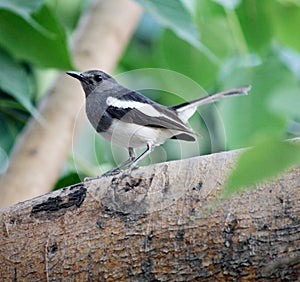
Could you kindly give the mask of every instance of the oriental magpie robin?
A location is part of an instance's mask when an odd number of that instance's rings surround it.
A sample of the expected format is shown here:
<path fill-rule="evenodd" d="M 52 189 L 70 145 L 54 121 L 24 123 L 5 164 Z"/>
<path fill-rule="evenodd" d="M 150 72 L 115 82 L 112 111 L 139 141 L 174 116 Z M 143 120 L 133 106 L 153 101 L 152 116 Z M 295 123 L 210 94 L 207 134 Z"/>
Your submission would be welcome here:
<path fill-rule="evenodd" d="M 251 89 L 251 86 L 245 86 L 224 91 L 175 106 L 167 107 L 157 103 L 137 92 L 129 89 L 119 84 L 114 78 L 102 71 L 98 70 L 91 70 L 84 72 L 79 72 L 69 71 L 66 73 L 80 81 L 86 96 L 86 112 L 89 120 L 98 133 L 111 142 L 124 147 L 128 148 L 129 155 L 129 159 L 121 163 L 116 167 L 104 174 L 111 175 L 118 173 L 122 167 L 134 168 L 136 164 L 153 151 L 154 147 L 163 143 L 168 139 L 176 139 L 188 141 L 195 141 L 195 136 L 199 135 L 186 125 L 187 121 L 195 112 L 198 106 L 216 101 L 221 98 L 231 96 L 245 94 Z M 147 146 L 146 151 L 139 156 L 136 156 L 134 148 Z"/>

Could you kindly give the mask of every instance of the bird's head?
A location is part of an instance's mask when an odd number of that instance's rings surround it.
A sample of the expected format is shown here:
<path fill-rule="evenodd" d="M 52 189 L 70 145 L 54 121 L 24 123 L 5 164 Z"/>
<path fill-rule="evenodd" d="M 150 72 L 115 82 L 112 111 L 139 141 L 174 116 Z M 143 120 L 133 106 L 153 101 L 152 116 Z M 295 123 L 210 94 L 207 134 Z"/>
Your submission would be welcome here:
<path fill-rule="evenodd" d="M 67 71 L 66 73 L 71 76 L 79 80 L 80 81 L 86 95 L 86 97 L 97 90 L 97 91 L 101 92 L 109 89 L 113 87 L 116 82 L 111 76 L 102 71 L 98 70 L 90 70 L 83 72 Z"/>

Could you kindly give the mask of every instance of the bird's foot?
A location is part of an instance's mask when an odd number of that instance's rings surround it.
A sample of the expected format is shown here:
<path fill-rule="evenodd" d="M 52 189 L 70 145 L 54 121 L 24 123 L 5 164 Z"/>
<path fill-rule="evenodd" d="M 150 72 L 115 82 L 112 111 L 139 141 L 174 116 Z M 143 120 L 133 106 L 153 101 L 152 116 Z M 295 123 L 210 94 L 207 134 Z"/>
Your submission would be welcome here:
<path fill-rule="evenodd" d="M 101 175 L 93 177 L 86 177 L 84 178 L 84 182 L 91 181 L 91 180 L 100 179 L 101 177 L 105 177 L 112 176 L 116 175 L 122 172 L 122 170 L 118 169 L 112 169 Z"/>
<path fill-rule="evenodd" d="M 124 170 L 120 170 L 119 168 L 116 168 L 112 169 L 101 175 L 103 176 L 100 177 L 105 177 L 112 176 L 116 175 L 122 172 Z"/>
<path fill-rule="evenodd" d="M 124 170 L 118 169 L 120 168 L 115 168 L 110 170 L 99 176 L 93 177 L 86 177 L 84 178 L 84 182 L 93 180 L 98 179 L 102 177 L 106 177 L 118 175 L 118 174 L 123 173 L 130 174 L 130 172 L 138 168 L 139 167 L 129 167 Z"/>
<path fill-rule="evenodd" d="M 85 182 L 97 179 L 101 178 L 101 176 L 96 176 L 94 177 L 85 177 L 83 181 Z"/>

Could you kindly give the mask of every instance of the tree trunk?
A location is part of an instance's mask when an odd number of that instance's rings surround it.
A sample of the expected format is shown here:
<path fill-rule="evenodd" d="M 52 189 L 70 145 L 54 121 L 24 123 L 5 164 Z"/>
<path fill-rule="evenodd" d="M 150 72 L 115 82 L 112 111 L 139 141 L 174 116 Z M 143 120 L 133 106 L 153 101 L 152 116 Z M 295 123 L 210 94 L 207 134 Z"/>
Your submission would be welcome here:
<path fill-rule="evenodd" d="M 5 281 L 196 281 L 294 281 L 300 278 L 300 168 L 294 168 L 274 180 L 270 181 L 222 201 L 219 196 L 227 177 L 235 162 L 238 152 L 234 151 L 154 165 L 137 169 L 128 174 L 124 173 L 113 177 L 105 177 L 80 183 L 5 209 L 0 212 L 1 227 L 0 240 L 0 277 Z"/>
<path fill-rule="evenodd" d="M 45 123 L 41 124 L 33 118 L 29 122 L 19 137 L 12 151 L 8 169 L 0 180 L 0 208 L 43 194 L 51 190 L 57 179 L 70 149 L 74 135 L 74 123 L 81 124 L 84 118 L 78 115 L 81 108 L 84 104 L 84 95 L 81 88 L 75 80 L 71 80 L 65 73 L 60 73 L 52 88 L 40 103 L 39 108 L 41 116 L 45 119 Z M 137 24 L 141 13 L 140 7 L 134 2 L 130 0 L 121 0 L 115 1 L 104 0 L 96 2 L 82 19 L 75 39 L 73 43 L 73 53 L 76 66 L 81 70 L 99 68 L 108 72 L 112 71 Z"/>

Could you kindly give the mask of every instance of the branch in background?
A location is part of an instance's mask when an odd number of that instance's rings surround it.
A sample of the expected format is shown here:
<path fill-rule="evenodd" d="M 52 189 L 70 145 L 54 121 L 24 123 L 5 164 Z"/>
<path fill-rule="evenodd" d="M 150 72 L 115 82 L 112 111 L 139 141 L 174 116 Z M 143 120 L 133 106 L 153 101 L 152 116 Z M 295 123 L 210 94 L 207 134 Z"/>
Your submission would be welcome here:
<path fill-rule="evenodd" d="M 65 279 L 83 281 L 96 280 L 115 281 L 233 281 L 241 279 L 245 281 L 280 281 L 284 280 L 295 281 L 299 278 L 300 268 L 300 231 L 299 227 L 300 209 L 299 168 L 292 169 L 274 180 L 241 193 L 223 201 L 217 200 L 217 196 L 223 189 L 228 176 L 235 163 L 238 152 L 232 151 L 212 155 L 159 164 L 134 170 L 131 174 L 102 178 L 75 185 L 5 209 L 0 212 L 0 221 L 2 225 L 0 236 L 0 277 L 6 281 L 28 280 L 32 281 Z"/>
<path fill-rule="evenodd" d="M 30 120 L 18 139 L 12 151 L 8 169 L 0 181 L 0 208 L 11 204 L 43 194 L 51 190 L 59 175 L 71 146 L 74 123 L 83 121 L 83 117 L 77 118 L 78 113 L 84 102 L 84 95 L 76 82 L 69 79 L 65 74 L 61 73 L 44 99 L 39 106 L 40 112 L 46 122 L 42 125 L 34 119 Z M 141 13 L 140 7 L 131 0 L 122 0 L 116 1 L 105 0 L 96 2 L 82 19 L 73 45 L 75 65 L 80 69 L 84 70 L 92 68 L 99 68 L 109 72 L 112 71 L 137 24 Z"/>

